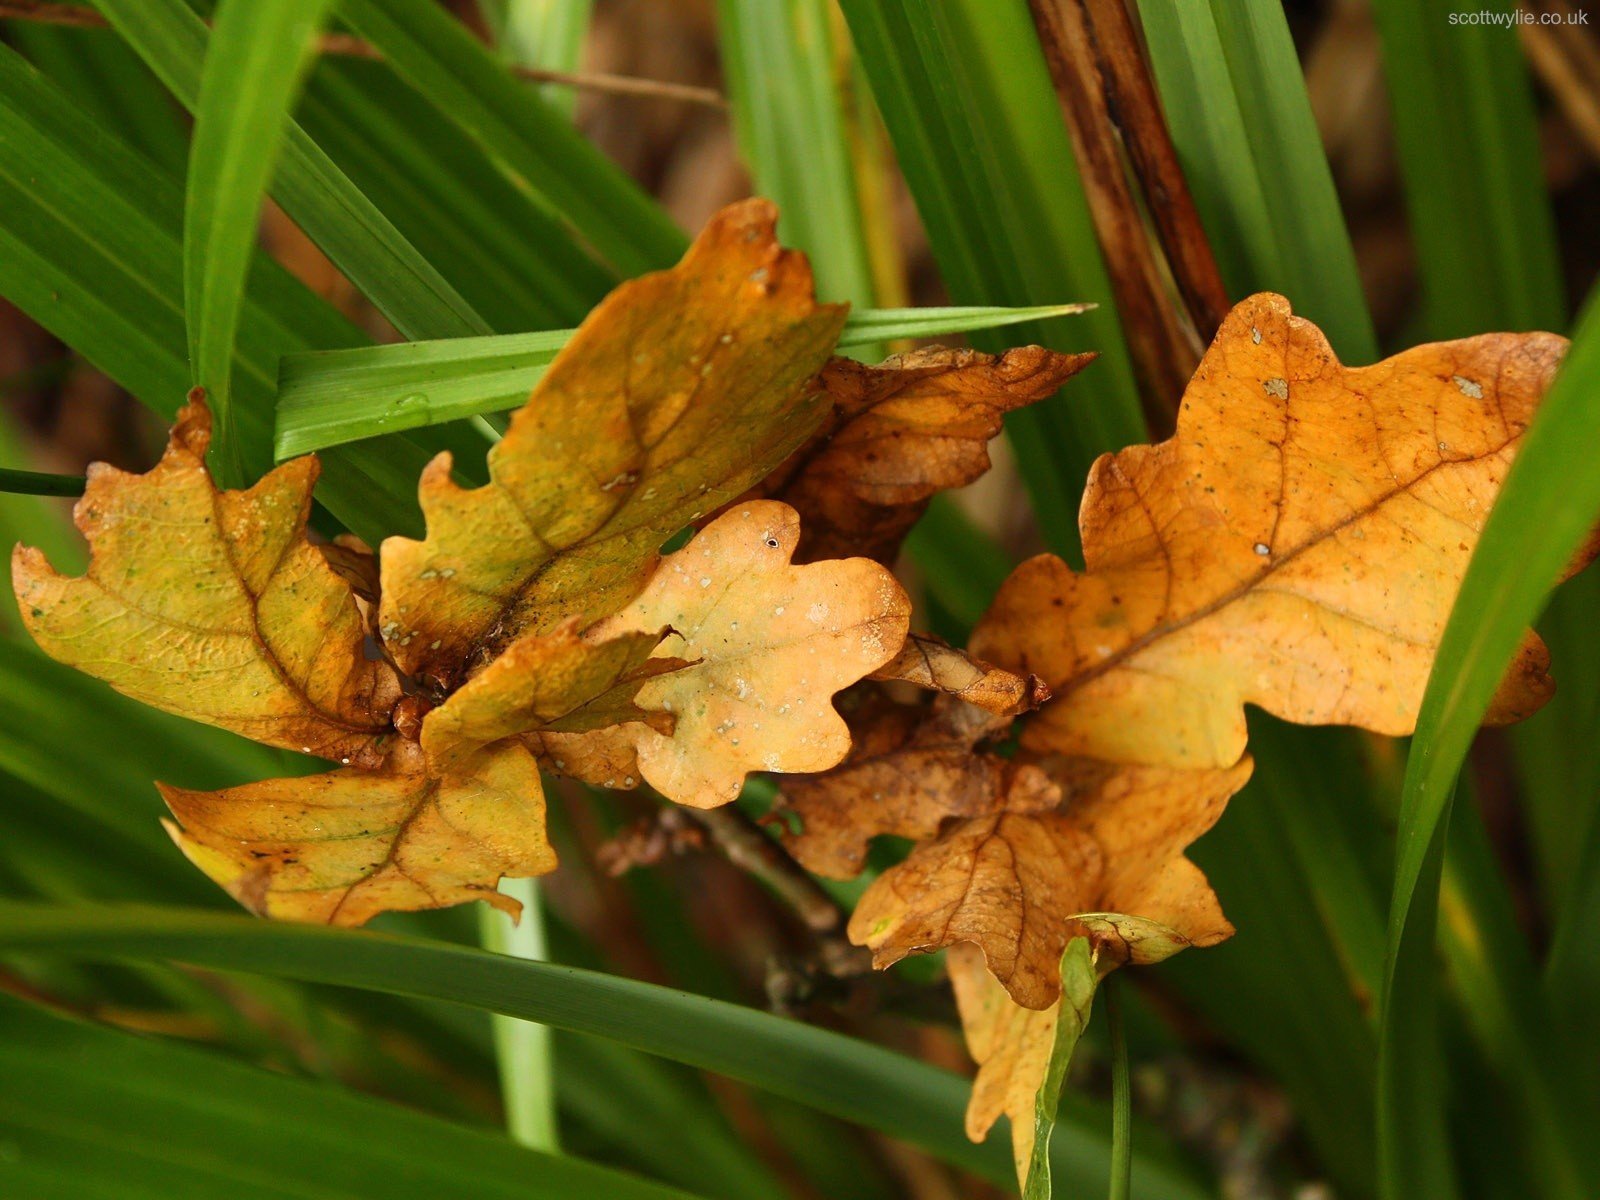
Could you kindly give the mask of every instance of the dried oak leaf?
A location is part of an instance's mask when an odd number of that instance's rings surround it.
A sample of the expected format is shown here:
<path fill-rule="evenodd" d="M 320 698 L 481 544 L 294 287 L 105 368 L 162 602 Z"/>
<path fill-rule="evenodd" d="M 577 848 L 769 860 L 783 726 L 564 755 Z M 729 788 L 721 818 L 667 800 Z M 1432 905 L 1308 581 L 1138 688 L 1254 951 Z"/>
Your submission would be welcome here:
<path fill-rule="evenodd" d="M 451 482 L 449 455 L 436 458 L 423 473 L 419 495 L 428 527 L 424 541 L 390 537 L 382 546 L 382 629 L 401 668 L 449 686 L 527 631 L 539 635 L 576 616 L 588 622 L 610 614 L 631 598 L 650 574 L 660 546 L 685 525 L 746 491 L 810 437 L 826 413 L 826 402 L 813 381 L 843 326 L 845 306 L 817 304 L 805 256 L 781 249 L 774 238 L 775 208 L 767 201 L 753 200 L 730 206 L 712 219 L 678 266 L 622 284 L 592 312 L 547 371 L 488 458 L 490 483 L 468 491 Z"/>
<path fill-rule="evenodd" d="M 144 703 L 273 745 L 363 766 L 377 766 L 401 688 L 388 664 L 364 655 L 365 626 L 349 589 L 305 535 L 305 524 L 319 467 L 308 457 L 279 466 L 247 491 L 218 491 L 204 465 L 212 424 L 203 400 L 195 399 L 181 410 L 162 459 L 147 473 L 136 475 L 95 463 L 74 515 L 93 552 L 88 573 L 76 579 L 59 576 L 36 549 L 16 547 L 12 574 L 25 624 L 43 651 Z"/>
<path fill-rule="evenodd" d="M 1036 708 L 1049 698 L 1049 690 L 1037 676 L 1021 676 L 977 659 L 931 635 L 911 633 L 896 658 L 873 674 L 872 680 L 888 682 L 898 681 L 950 695 L 999 716 L 1014 717 Z"/>
<path fill-rule="evenodd" d="M 1045 1009 L 1060 996 L 1060 957 L 1073 936 L 1088 936 L 1106 962 L 1154 962 L 1187 945 L 1214 945 L 1233 933 L 1208 882 L 1182 852 L 1218 819 L 1228 799 L 1247 782 L 1252 764 L 1246 757 L 1229 769 L 1132 767 L 1082 760 L 1058 760 L 1044 765 L 1066 799 L 1059 809 L 1034 813 L 1001 812 L 956 821 L 875 880 L 860 899 L 849 925 L 850 940 L 873 950 L 875 966 L 886 967 L 908 955 L 968 942 L 978 945 L 991 971 L 1020 1006 Z"/>
<path fill-rule="evenodd" d="M 970 350 L 930 347 L 868 366 L 846 358 L 833 358 L 822 371 L 821 384 L 833 407 L 820 432 L 761 484 L 760 494 L 786 502 L 800 512 L 804 534 L 797 558 L 804 562 L 859 554 L 891 563 L 903 539 L 937 492 L 970 484 L 989 469 L 988 442 L 1001 431 L 1003 414 L 1049 397 L 1096 356 L 1092 354 L 1064 354 L 1029 345 L 995 356 Z"/>
<path fill-rule="evenodd" d="M 356 926 L 383 911 L 429 909 L 482 899 L 516 916 L 521 906 L 495 889 L 501 876 L 534 876 L 553 870 L 557 862 L 545 834 L 545 808 L 537 765 L 531 753 L 516 741 L 505 741 L 460 762 L 443 777 L 431 774 L 417 745 L 397 739 L 381 771 L 341 770 L 315 776 L 265 781 L 208 793 L 158 785 L 181 828 L 167 822 L 168 831 L 189 859 L 253 913 L 278 918 Z"/>
<path fill-rule="evenodd" d="M 814 772 L 836 765 L 850 749 L 850 731 L 832 704 L 832 696 L 890 661 L 901 648 L 909 623 L 910 601 L 888 570 L 867 559 L 847 559 L 800 565 L 790 562 L 800 534 L 797 516 L 788 506 L 768 500 L 736 505 L 697 534 L 684 548 L 664 559 L 641 593 L 621 611 L 596 625 L 589 634 L 599 640 L 669 628 L 655 655 L 675 657 L 688 665 L 645 681 L 635 699 L 641 709 L 669 714 L 675 723 L 670 735 L 638 723 L 599 733 L 604 755 L 613 752 L 621 735 L 632 742 L 640 775 L 671 800 L 695 807 L 714 807 L 733 800 L 751 771 Z"/>
<path fill-rule="evenodd" d="M 823 774 L 783 781 L 783 796 L 789 810 L 800 818 L 801 830 L 783 834 L 788 849 L 808 871 L 835 878 L 852 878 L 861 871 L 871 839 L 884 834 L 919 840 L 934 837 L 946 819 L 1047 811 L 1060 805 L 1061 790 L 1037 765 L 1009 760 L 976 747 L 1007 729 L 1011 721 L 954 698 L 936 696 L 931 709 L 884 703 L 870 705 L 852 723 L 853 747 L 843 764 Z"/>
<path fill-rule="evenodd" d="M 1228 316 L 1184 396 L 1174 438 L 1102 457 L 1092 470 L 1080 517 L 1087 571 L 1081 576 L 1050 555 L 1025 562 L 1007 581 L 973 638 L 972 651 L 1009 668 L 1040 674 L 1055 696 L 1022 734 L 1025 748 L 1118 761 L 1217 768 L 1237 761 L 1245 745 L 1244 703 L 1298 722 L 1356 724 L 1387 735 L 1410 732 L 1439 639 L 1468 559 L 1526 426 L 1565 350 L 1565 340 L 1548 334 L 1496 334 L 1418 347 L 1366 368 L 1343 368 L 1315 325 L 1291 316 L 1287 300 L 1266 293 L 1243 301 Z M 1507 722 L 1535 711 L 1550 694 L 1545 648 L 1530 632 L 1498 695 L 1490 719 Z"/>

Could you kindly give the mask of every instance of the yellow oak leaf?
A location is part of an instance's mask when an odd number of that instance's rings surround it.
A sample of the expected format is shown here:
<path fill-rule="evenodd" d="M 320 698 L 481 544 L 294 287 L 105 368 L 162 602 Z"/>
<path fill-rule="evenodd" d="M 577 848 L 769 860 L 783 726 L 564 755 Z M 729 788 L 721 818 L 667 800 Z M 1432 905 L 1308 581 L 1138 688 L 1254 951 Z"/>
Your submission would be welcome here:
<path fill-rule="evenodd" d="M 260 742 L 367 767 L 380 763 L 400 682 L 387 664 L 364 655 L 365 626 L 350 589 L 306 537 L 305 526 L 318 469 L 315 459 L 301 458 L 277 468 L 246 491 L 218 491 L 204 465 L 212 420 L 198 396 L 181 411 L 163 456 L 154 468 L 138 476 L 96 463 L 74 515 L 93 552 L 88 572 L 78 579 L 59 576 L 36 549 L 16 547 L 12 571 L 25 625 L 44 651 L 148 705 L 242 734 Z"/>
<path fill-rule="evenodd" d="M 641 593 L 620 612 L 595 626 L 589 635 L 603 639 L 670 628 L 656 652 L 691 664 L 647 680 L 636 693 L 639 707 L 672 715 L 676 725 L 669 735 L 641 725 L 624 726 L 636 749 L 638 773 L 668 798 L 694 807 L 713 807 L 735 799 L 749 771 L 816 772 L 838 764 L 850 749 L 849 728 L 832 705 L 832 696 L 890 661 L 899 651 L 908 630 L 910 603 L 888 570 L 867 559 L 847 559 L 794 566 L 791 561 L 799 536 L 798 517 L 789 506 L 770 501 L 752 501 L 734 506 L 661 563 Z"/>
<path fill-rule="evenodd" d="M 677 267 L 621 284 L 592 312 L 547 371 L 488 458 L 490 483 L 468 491 L 451 482 L 448 454 L 433 460 L 422 476 L 420 498 L 428 529 L 424 541 L 390 537 L 382 546 L 382 630 L 401 668 L 444 685 L 455 685 L 523 632 L 547 632 L 571 617 L 590 622 L 620 609 L 649 577 L 661 545 L 686 525 L 748 490 L 808 438 L 826 414 L 826 400 L 813 382 L 843 327 L 845 306 L 817 304 L 805 256 L 777 246 L 774 207 L 753 199 L 724 209 L 709 223 Z"/>
<path fill-rule="evenodd" d="M 381 771 L 346 769 L 315 776 L 269 780 L 209 793 L 161 785 L 162 794 L 181 827 L 168 822 L 168 831 L 189 859 L 248 909 L 262 916 L 356 926 L 382 911 L 428 909 L 481 899 L 515 915 L 521 906 L 495 889 L 501 876 L 534 876 L 553 870 L 557 861 L 545 835 L 544 798 L 533 754 L 515 741 L 505 741 L 467 759 L 441 778 L 428 773 L 422 752 L 412 742 L 398 741 Z"/>
<path fill-rule="evenodd" d="M 1036 708 L 1049 698 L 1049 690 L 1037 676 L 1024 677 L 974 658 L 930 634 L 910 634 L 897 657 L 870 677 L 877 681 L 900 681 L 947 694 L 1000 716 L 1014 717 Z"/>
<path fill-rule="evenodd" d="M 852 941 L 872 949 L 876 966 L 885 967 L 908 955 L 970 941 L 982 951 L 990 970 L 1020 1006 L 1041 1010 L 1060 996 L 1059 962 L 1072 936 L 1088 936 L 1106 963 L 1155 961 L 1186 945 L 1214 945 L 1233 933 L 1208 882 L 1182 851 L 1216 822 L 1228 800 L 1248 779 L 1252 764 L 1247 757 L 1227 770 L 1121 766 L 1085 760 L 1059 760 L 1042 764 L 1066 798 L 1058 810 L 1030 813 L 1003 812 L 955 821 L 873 882 L 858 903 L 847 930 Z M 1116 924 L 1107 913 L 1140 919 Z"/>
<path fill-rule="evenodd" d="M 803 537 L 797 556 L 801 562 L 860 554 L 891 563 L 904 537 L 937 492 L 970 484 L 989 469 L 988 442 L 1001 431 L 1003 414 L 1047 398 L 1094 359 L 1094 354 L 1063 354 L 1030 345 L 995 356 L 970 350 L 929 347 L 870 366 L 843 357 L 830 360 L 819 379 L 833 407 L 818 434 L 762 483 L 759 494 L 788 503 L 801 514 Z"/>
<path fill-rule="evenodd" d="M 1050 555 L 1025 562 L 1007 581 L 973 638 L 973 652 L 1013 670 L 1040 674 L 1054 695 L 1021 736 L 1025 748 L 1125 762 L 1221 768 L 1238 761 L 1247 739 L 1243 706 L 1251 702 L 1294 722 L 1356 724 L 1387 735 L 1410 733 L 1440 636 L 1472 550 L 1524 431 L 1564 352 L 1565 340 L 1548 334 L 1496 334 L 1418 347 L 1366 368 L 1344 368 L 1314 325 L 1292 316 L 1284 298 L 1262 294 L 1243 301 L 1226 319 L 1185 394 L 1172 440 L 1101 457 L 1091 474 L 1080 517 L 1087 571 L 1080 575 Z M 1550 694 L 1544 645 L 1530 632 L 1497 697 L 1490 719 L 1510 721 L 1535 711 Z"/>
<path fill-rule="evenodd" d="M 456 760 L 504 737 L 547 732 L 583 733 L 640 720 L 670 735 L 674 721 L 669 713 L 644 711 L 634 700 L 645 679 L 686 666 L 681 659 L 653 655 L 666 631 L 631 632 L 607 639 L 583 637 L 576 619 L 548 633 L 520 637 L 423 720 L 420 738 L 434 772 L 443 771 Z"/>
<path fill-rule="evenodd" d="M 802 823 L 798 831 L 784 830 L 784 841 L 791 854 L 811 872 L 836 878 L 850 878 L 862 871 L 870 839 L 883 834 L 919 840 L 933 837 L 947 819 L 1047 811 L 1061 804 L 1061 789 L 1037 766 L 977 749 L 979 745 L 1008 729 L 1011 721 L 949 696 L 936 697 L 930 710 L 884 702 L 872 703 L 851 717 L 852 750 L 843 764 L 825 773 L 784 780 L 781 793 L 787 809 Z"/>

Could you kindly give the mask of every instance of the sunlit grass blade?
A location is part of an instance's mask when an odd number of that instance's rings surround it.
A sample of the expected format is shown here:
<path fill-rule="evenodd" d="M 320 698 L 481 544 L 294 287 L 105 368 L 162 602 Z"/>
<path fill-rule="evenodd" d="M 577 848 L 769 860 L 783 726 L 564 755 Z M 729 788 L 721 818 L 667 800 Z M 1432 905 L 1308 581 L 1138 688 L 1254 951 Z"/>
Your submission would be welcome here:
<path fill-rule="evenodd" d="M 286 132 L 281 162 L 271 192 L 336 265 L 407 338 L 465 336 L 491 332 L 487 324 L 354 185 L 298 125 L 291 123 Z M 196 110 L 209 30 L 183 0 L 95 0 L 98 9 L 187 109 Z"/>
<path fill-rule="evenodd" d="M 223 486 L 240 487 L 246 480 L 231 397 L 233 351 L 245 281 L 255 249 L 262 200 L 303 75 L 309 65 L 312 43 L 333 0 L 225 0 L 218 10 L 202 73 L 186 178 L 184 234 L 185 309 L 192 380 L 206 392 L 217 430 L 211 457 Z"/>
<path fill-rule="evenodd" d="M 546 1026 L 497 1014 L 492 1018 L 507 1130 L 515 1141 L 532 1148 L 554 1152 L 559 1149 L 551 1032 Z M 480 941 L 487 950 L 532 961 L 544 961 L 548 956 L 543 900 L 537 879 L 504 880 L 499 888 L 522 904 L 521 912 L 514 924 L 509 916 L 485 904 L 479 911 Z"/>
<path fill-rule="evenodd" d="M 593 6 L 593 0 L 480 0 L 479 7 L 491 28 L 496 45 L 502 55 L 511 63 L 569 72 L 579 69 Z M 540 90 L 547 104 L 570 117 L 575 107 L 576 97 L 572 87 L 546 83 Z"/>
<path fill-rule="evenodd" d="M 542 371 L 573 333 L 569 329 L 475 338 L 466 338 L 287 355 L 280 368 L 276 450 L 279 459 L 369 437 L 520 407 Z M 903 338 L 925 338 L 1084 312 L 1084 304 L 1068 304 L 1019 309 L 989 307 L 871 310 L 851 314 L 840 342 L 841 348 Z"/>
<path fill-rule="evenodd" d="M 577 1032 L 597 1034 L 672 1060 L 742 1080 L 924 1148 L 941 1159 L 1000 1183 L 1014 1174 L 1003 1127 L 981 1146 L 966 1141 L 961 1129 L 968 1085 L 960 1077 L 881 1047 L 762 1012 L 632 980 L 409 938 L 163 908 L 124 906 L 58 906 L 0 901 L 0 951 L 109 960 L 173 959 L 191 964 L 468 1004 Z M 1103 1192 L 1107 1178 L 1107 1136 L 1069 1111 L 1056 1133 L 1052 1168 L 1065 1193 Z M 1149 1138 L 1141 1138 L 1135 1195 L 1155 1200 L 1198 1200 L 1205 1192 L 1184 1170 L 1150 1152 Z"/>
<path fill-rule="evenodd" d="M 963 303 L 1026 304 L 1073 296 L 1103 304 L 1082 322 L 1024 327 L 1022 338 L 1064 350 L 1096 350 L 1102 357 L 1057 397 L 1009 415 L 1007 425 L 1045 540 L 1054 548 L 1076 557 L 1078 499 L 1090 464 L 1098 454 L 1144 440 L 1144 421 L 1122 333 L 1069 141 L 1026 4 L 970 0 L 843 0 L 850 32 L 952 299 Z M 981 350 L 1003 349 L 1002 339 L 988 334 L 971 339 Z"/>
<path fill-rule="evenodd" d="M 0 1156 L 0 1190 L 9 1196 L 82 1195 L 216 1197 L 291 1195 L 328 1197 L 438 1195 L 555 1200 L 585 1200 L 599 1195 L 624 1200 L 689 1200 L 690 1194 L 575 1159 L 525 1150 L 499 1137 L 330 1086 L 287 1077 L 178 1044 L 99 1027 L 6 998 L 0 1000 L 0 1069 L 8 1084 L 0 1093 L 0 1133 L 9 1152 Z"/>
<path fill-rule="evenodd" d="M 719 0 L 717 29 L 741 155 L 751 171 L 758 192 L 777 201 L 781 215 L 780 235 L 785 243 L 807 252 L 812 257 L 820 299 L 866 306 L 874 301 L 873 281 L 841 110 L 838 80 L 843 61 L 834 38 L 832 3 L 824 0 Z"/>
<path fill-rule="evenodd" d="M 1437 1090 L 1418 1087 L 1435 1062 L 1422 1039 L 1432 1035 L 1434 988 L 1432 957 L 1440 871 L 1454 785 L 1478 725 L 1526 627 L 1539 615 L 1554 579 L 1590 531 L 1600 508 L 1600 476 L 1588 451 L 1600 430 L 1600 305 L 1591 303 L 1560 372 L 1526 436 L 1474 553 L 1439 649 L 1408 758 L 1389 931 L 1390 957 L 1382 999 L 1379 1085 L 1380 1185 L 1390 1199 L 1443 1194 L 1443 1115 Z"/>
<path fill-rule="evenodd" d="M 630 275 L 670 265 L 686 247 L 687 239 L 662 208 L 581 136 L 561 113 L 549 107 L 435 0 L 344 0 L 339 13 L 355 31 L 372 43 L 402 76 L 433 103 L 440 112 L 576 230 L 619 274 Z"/>

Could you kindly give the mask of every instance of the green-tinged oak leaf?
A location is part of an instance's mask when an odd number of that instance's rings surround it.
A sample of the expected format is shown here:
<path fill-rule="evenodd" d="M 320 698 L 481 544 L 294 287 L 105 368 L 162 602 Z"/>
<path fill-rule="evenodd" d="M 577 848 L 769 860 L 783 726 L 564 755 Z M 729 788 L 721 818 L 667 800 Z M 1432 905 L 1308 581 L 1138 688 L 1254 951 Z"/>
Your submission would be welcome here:
<path fill-rule="evenodd" d="M 1005 668 L 1041 675 L 1054 697 L 1021 734 L 1024 746 L 1036 751 L 1140 763 L 1216 768 L 1237 762 L 1244 748 L 1246 702 L 1298 723 L 1349 723 L 1394 736 L 1411 732 L 1442 631 L 1473 548 L 1526 428 L 1566 348 L 1564 339 L 1548 334 L 1495 334 L 1417 347 L 1365 368 L 1342 367 L 1317 327 L 1293 316 L 1284 298 L 1260 294 L 1239 304 L 1226 319 L 1183 398 L 1173 439 L 1104 456 L 1092 470 L 1080 519 L 1087 572 L 1079 574 L 1051 555 L 1031 559 L 1011 575 L 973 638 L 971 649 Z M 1529 632 L 1489 715 L 1502 723 L 1536 711 L 1550 693 L 1545 647 Z"/>
<path fill-rule="evenodd" d="M 814 381 L 843 326 L 845 307 L 817 304 L 805 256 L 781 249 L 774 238 L 775 208 L 754 199 L 731 206 L 714 217 L 677 267 L 624 283 L 599 304 L 553 362 L 488 458 L 490 483 L 469 491 L 451 482 L 449 456 L 437 458 L 424 472 L 419 493 L 428 529 L 424 541 L 391 537 L 382 548 L 381 628 L 396 660 L 406 671 L 445 685 L 456 684 L 524 632 L 544 633 L 575 617 L 587 623 L 614 612 L 630 600 L 651 574 L 660 547 L 682 528 L 748 490 L 808 439 L 825 415 L 827 403 Z"/>
<path fill-rule="evenodd" d="M 506 737 L 547 732 L 582 733 L 639 721 L 670 735 L 674 723 L 670 713 L 643 710 L 634 699 L 646 679 L 687 666 L 681 659 L 654 655 L 666 631 L 630 632 L 608 638 L 582 636 L 575 619 L 547 633 L 523 635 L 423 720 L 421 742 L 436 772 L 464 755 Z"/>
<path fill-rule="evenodd" d="M 422 752 L 412 743 L 399 740 L 380 770 L 343 769 L 316 776 L 269 780 L 208 793 L 162 785 L 161 792 L 178 823 L 167 827 L 184 854 L 250 911 L 269 917 L 357 926 L 383 911 L 429 909 L 482 899 L 515 915 L 521 906 L 495 889 L 502 876 L 535 876 L 552 870 L 557 862 L 545 834 L 544 799 L 533 754 L 516 741 L 506 741 L 465 759 L 440 778 L 428 773 Z"/>
<path fill-rule="evenodd" d="M 639 596 L 590 632 L 601 639 L 668 628 L 670 632 L 655 652 L 690 664 L 645 681 L 635 696 L 639 708 L 671 715 L 675 725 L 669 734 L 638 724 L 623 727 L 636 749 L 638 774 L 674 802 L 711 808 L 735 799 L 749 771 L 816 772 L 838 764 L 850 749 L 850 733 L 831 697 L 890 661 L 901 649 L 909 623 L 910 600 L 886 568 L 863 558 L 795 565 L 790 561 L 800 535 L 797 515 L 788 506 L 770 501 L 751 501 L 734 506 L 661 563 Z"/>
<path fill-rule="evenodd" d="M 280 466 L 246 491 L 218 491 L 204 465 L 212 421 L 198 397 L 180 412 L 163 457 L 151 471 L 135 475 L 96 463 L 74 514 L 92 550 L 89 570 L 78 579 L 59 576 L 38 551 L 18 546 L 13 557 L 14 580 L 24 621 L 42 650 L 144 703 L 273 745 L 367 767 L 379 763 L 400 683 L 388 664 L 364 654 L 365 627 L 350 589 L 306 536 L 305 526 L 318 466 L 307 457 Z"/>

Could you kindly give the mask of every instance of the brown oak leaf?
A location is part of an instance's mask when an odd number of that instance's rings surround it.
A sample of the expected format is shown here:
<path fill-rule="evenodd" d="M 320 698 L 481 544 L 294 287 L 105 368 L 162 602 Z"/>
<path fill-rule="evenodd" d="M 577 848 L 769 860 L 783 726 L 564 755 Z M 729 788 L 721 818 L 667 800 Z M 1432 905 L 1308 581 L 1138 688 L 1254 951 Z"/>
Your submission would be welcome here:
<path fill-rule="evenodd" d="M 887 966 L 908 955 L 971 941 L 981 949 L 991 971 L 1020 1006 L 1045 1009 L 1060 995 L 1059 961 L 1072 936 L 1088 936 L 1108 962 L 1153 962 L 1186 945 L 1214 945 L 1233 933 L 1208 882 L 1182 851 L 1216 822 L 1228 800 L 1248 779 L 1252 764 L 1247 757 L 1227 770 L 1119 766 L 1086 760 L 1060 760 L 1043 764 L 1065 797 L 1060 809 L 1039 813 L 1002 812 L 954 822 L 877 879 L 861 897 L 849 925 L 850 939 L 873 950 L 875 966 Z M 1109 914 L 1139 919 L 1119 922 Z"/>
<path fill-rule="evenodd" d="M 876 681 L 899 681 L 947 694 L 1002 717 L 1014 717 L 1038 707 L 1049 698 L 1049 690 L 1037 676 L 1021 676 L 975 658 L 931 635 L 911 633 L 896 658 L 871 676 Z"/>
<path fill-rule="evenodd" d="M 268 744 L 367 767 L 380 763 L 400 682 L 387 664 L 364 655 L 364 623 L 349 589 L 305 534 L 318 465 L 308 457 L 279 466 L 247 491 L 218 491 L 203 461 L 212 435 L 210 414 L 198 396 L 181 410 L 162 459 L 145 474 L 130 474 L 97 462 L 74 515 L 93 553 L 87 574 L 76 579 L 59 576 L 37 550 L 19 546 L 13 554 L 13 576 L 25 625 L 46 654 L 106 681 L 119 691 L 153 707 L 224 728 Z"/>
<path fill-rule="evenodd" d="M 782 793 L 788 807 L 801 821 L 801 830 L 783 835 L 791 854 L 810 871 L 835 878 L 850 878 L 861 872 L 871 838 L 885 834 L 920 840 L 932 837 L 949 818 L 1048 811 L 1061 803 L 1061 789 L 1035 764 L 1011 761 L 976 747 L 1006 730 L 1011 721 L 949 696 L 936 697 L 930 710 L 885 702 L 871 704 L 852 721 L 853 748 L 845 763 L 826 773 L 784 781 Z"/>
<path fill-rule="evenodd" d="M 423 473 L 419 494 L 428 529 L 424 541 L 390 537 L 382 546 L 383 633 L 402 669 L 446 685 L 457 682 L 524 632 L 543 633 L 574 617 L 593 622 L 626 604 L 650 575 L 660 546 L 685 525 L 747 491 L 812 435 L 826 413 L 826 401 L 813 381 L 843 326 L 845 307 L 817 304 L 805 256 L 781 249 L 773 236 L 777 210 L 767 201 L 751 200 L 726 208 L 709 223 L 678 266 L 622 284 L 592 312 L 545 373 L 488 458 L 490 483 L 469 491 L 451 482 L 449 455 L 436 458 Z"/>
<path fill-rule="evenodd" d="M 930 347 L 868 366 L 847 358 L 833 358 L 821 373 L 821 384 L 833 407 L 820 432 L 761 484 L 760 494 L 787 502 L 800 513 L 804 534 L 798 554 L 799 562 L 859 554 L 892 563 L 905 536 L 937 492 L 970 484 L 989 469 L 988 442 L 1000 432 L 1004 413 L 1047 398 L 1094 359 L 1094 354 L 1063 354 L 1030 345 L 995 356 L 970 350 Z"/>
<path fill-rule="evenodd" d="M 1521 437 L 1566 347 L 1564 339 L 1548 334 L 1496 334 L 1417 347 L 1369 367 L 1344 368 L 1315 326 L 1292 315 L 1284 298 L 1263 294 L 1244 301 L 1229 314 L 1185 394 L 1173 439 L 1102 457 L 1092 471 L 1080 518 L 1087 571 L 1080 575 L 1050 555 L 1031 559 L 1010 576 L 974 637 L 971 649 L 1005 667 L 1040 674 L 1055 697 L 1021 735 L 1026 748 L 1118 761 L 1218 768 L 1236 762 L 1244 749 L 1246 702 L 1297 722 L 1354 724 L 1385 734 L 1409 733 L 1462 574 Z M 1545 647 L 1530 632 L 1497 697 L 1490 719 L 1511 721 L 1535 711 L 1550 694 Z"/>

